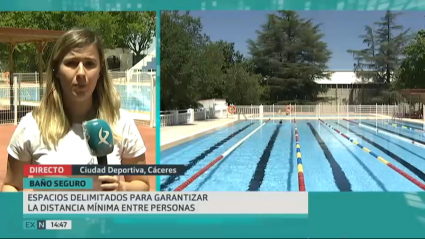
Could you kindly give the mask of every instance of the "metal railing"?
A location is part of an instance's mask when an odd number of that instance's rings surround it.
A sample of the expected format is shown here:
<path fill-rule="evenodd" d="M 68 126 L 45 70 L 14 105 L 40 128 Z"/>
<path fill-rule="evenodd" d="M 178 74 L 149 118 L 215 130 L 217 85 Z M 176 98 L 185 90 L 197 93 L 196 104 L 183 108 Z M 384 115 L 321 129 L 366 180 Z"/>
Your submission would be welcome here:
<path fill-rule="evenodd" d="M 137 72 L 129 74 L 129 72 L 110 72 L 110 75 L 121 98 L 122 108 L 132 113 L 137 124 L 148 125 L 152 127 L 156 126 L 155 118 L 156 102 L 156 88 L 155 73 Z M 38 73 L 14 73 L 13 77 L 15 81 L 12 88 L 9 83 L 9 77 L 3 73 L 0 73 L 0 124 L 17 124 L 24 115 L 29 112 L 35 107 L 39 105 L 40 99 L 40 94 L 45 88 L 40 86 Z"/>
<path fill-rule="evenodd" d="M 322 117 L 340 119 L 348 117 L 386 117 L 391 118 L 395 113 L 404 116 L 408 115 L 405 113 L 401 114 L 401 105 L 377 104 L 373 105 L 329 105 L 315 104 L 317 105 L 236 105 L 236 112 L 232 114 L 227 111 L 227 107 L 214 108 L 196 110 L 192 109 L 169 111 L 162 111 L 160 117 L 162 127 L 167 126 L 186 124 L 193 123 L 196 121 L 201 121 L 219 118 L 238 119 L 281 118 L 292 117 L 305 118 L 305 119 Z"/>

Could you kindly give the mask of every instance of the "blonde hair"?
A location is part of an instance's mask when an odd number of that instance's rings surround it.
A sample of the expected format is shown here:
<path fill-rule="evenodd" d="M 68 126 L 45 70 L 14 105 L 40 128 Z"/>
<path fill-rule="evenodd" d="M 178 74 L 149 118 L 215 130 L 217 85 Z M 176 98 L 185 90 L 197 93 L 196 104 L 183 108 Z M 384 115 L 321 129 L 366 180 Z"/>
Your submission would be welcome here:
<path fill-rule="evenodd" d="M 121 101 L 119 95 L 108 74 L 107 67 L 102 42 L 98 35 L 93 31 L 86 29 L 72 29 L 58 39 L 53 49 L 47 69 L 47 76 L 45 79 L 45 91 L 39 106 L 33 110 L 33 116 L 38 124 L 43 143 L 49 148 L 56 148 L 58 143 L 71 129 L 71 123 L 69 118 L 64 109 L 63 100 L 63 91 L 59 80 L 54 72 L 58 72 L 60 64 L 66 55 L 72 50 L 76 48 L 83 48 L 88 46 L 94 44 L 98 50 L 101 67 L 99 79 L 92 96 L 93 100 L 93 106 L 96 110 L 96 117 L 104 120 L 110 124 L 114 134 L 114 140 L 118 142 L 121 138 L 114 129 L 117 122 L 120 118 Z"/>

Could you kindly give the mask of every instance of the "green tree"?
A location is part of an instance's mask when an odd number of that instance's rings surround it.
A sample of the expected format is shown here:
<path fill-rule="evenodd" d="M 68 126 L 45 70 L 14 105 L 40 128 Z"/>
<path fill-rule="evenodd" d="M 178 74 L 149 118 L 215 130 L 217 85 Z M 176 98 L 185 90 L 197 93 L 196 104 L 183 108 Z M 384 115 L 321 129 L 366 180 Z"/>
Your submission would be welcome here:
<path fill-rule="evenodd" d="M 225 62 L 223 66 L 223 73 L 226 73 L 228 69 L 238 63 L 242 63 L 244 61 L 244 57 L 243 56 L 240 52 L 235 50 L 234 43 L 227 42 L 222 40 L 220 40 L 215 43 L 216 44 L 222 49 L 222 53 L 224 57 Z"/>
<path fill-rule="evenodd" d="M 161 18 L 161 110 L 183 109 L 198 106 L 198 101 L 204 99 L 219 98 L 223 98 L 235 104 L 244 104 L 249 102 L 252 104 L 259 102 L 261 96 L 264 91 L 259 82 L 260 76 L 254 75 L 249 71 L 248 62 L 239 52 L 234 50 L 234 44 L 223 41 L 214 42 L 210 41 L 208 36 L 202 34 L 202 25 L 199 18 L 194 18 L 187 12 L 183 14 L 176 12 L 162 12 Z M 236 97 L 241 94 L 245 94 L 245 97 Z"/>
<path fill-rule="evenodd" d="M 218 41 L 214 43 L 214 44 L 218 46 L 221 50 L 222 57 L 219 59 L 223 59 L 222 66 L 222 71 L 223 75 L 227 74 L 229 70 L 233 67 L 238 64 L 243 64 L 248 61 L 244 58 L 244 57 L 239 51 L 235 50 L 234 43 L 228 42 L 221 40 Z M 226 93 L 226 77 L 221 77 L 216 79 L 216 82 L 217 86 L 215 89 L 217 97 L 223 97 Z"/>
<path fill-rule="evenodd" d="M 117 31 L 118 27 L 116 20 L 110 13 L 106 12 L 0 12 L 0 26 L 5 27 L 52 30 L 66 31 L 76 27 L 83 27 L 95 30 L 99 33 L 103 40 L 106 48 L 115 48 L 117 44 L 115 35 Z M 14 52 L 15 64 L 15 72 L 34 72 L 38 70 L 38 55 L 33 43 L 17 44 Z M 1 44 L 0 48 L 1 54 L 1 62 L 8 63 L 8 48 L 10 47 L 5 44 Z M 42 65 L 49 59 L 53 45 L 53 43 L 48 43 L 44 51 Z M 2 68 L 8 68 L 6 63 Z"/>
<path fill-rule="evenodd" d="M 187 11 L 185 14 L 180 14 L 176 11 L 170 12 L 163 11 L 161 15 L 161 40 L 160 44 L 161 54 L 161 110 L 182 109 L 189 107 L 197 107 L 197 101 L 202 98 L 200 86 L 199 72 L 203 72 L 202 67 L 206 68 L 209 66 L 200 65 L 198 61 L 200 58 L 199 53 L 199 49 L 205 47 L 208 41 L 207 37 L 201 33 L 202 27 L 200 19 L 191 17 Z"/>
<path fill-rule="evenodd" d="M 93 30 L 97 32 L 102 39 L 105 48 L 109 49 L 113 49 L 119 46 L 118 38 L 119 36 L 118 32 L 121 27 L 118 23 L 120 19 L 120 15 L 115 14 L 112 12 L 85 12 L 79 16 L 78 16 L 77 20 L 73 25 L 69 26 L 66 30 L 76 27 L 88 28 Z"/>
<path fill-rule="evenodd" d="M 0 12 L 0 27 L 9 27 L 33 29 L 62 30 L 69 29 L 75 22 L 81 13 L 77 12 Z M 38 55 L 34 43 L 27 43 L 25 44 L 18 44 L 15 49 L 14 53 L 15 65 L 15 71 L 22 72 L 34 72 L 38 70 Z M 9 45 L 2 43 L 0 46 L 0 61 L 3 63 L 1 67 L 3 71 L 8 70 L 9 52 Z M 48 60 L 53 43 L 49 43 L 46 47 L 44 52 L 42 65 Z"/>
<path fill-rule="evenodd" d="M 272 102 L 287 99 L 314 99 L 322 89 L 314 81 L 319 78 L 328 78 L 330 75 L 327 65 L 332 53 L 327 49 L 327 44 L 322 41 L 323 35 L 320 31 L 320 25 L 314 25 L 311 20 L 307 20 L 300 17 L 296 12 L 290 11 L 280 11 L 276 14 L 270 14 L 266 23 L 262 26 L 262 30 L 257 32 L 258 37 L 256 41 L 250 40 L 248 41 L 250 53 L 255 67 L 255 71 L 267 79 L 265 84 L 268 85 L 270 94 L 269 99 Z"/>
<path fill-rule="evenodd" d="M 389 85 L 394 78 L 402 60 L 402 56 L 404 48 L 409 41 L 409 30 L 403 30 L 403 26 L 396 24 L 396 18 L 402 13 L 395 13 L 387 11 L 380 21 L 373 23 L 376 27 L 375 31 L 371 26 L 365 26 L 365 34 L 359 36 L 363 39 L 363 43 L 366 44 L 366 48 L 361 50 L 348 50 L 349 53 L 353 54 L 354 58 L 357 62 L 354 67 L 357 77 L 369 82 Z"/>
<path fill-rule="evenodd" d="M 424 69 L 425 63 L 425 30 L 420 30 L 416 35 L 412 44 L 406 47 L 404 53 L 405 57 L 401 64 L 399 71 L 399 78 L 395 84 L 397 89 L 403 89 L 407 88 L 410 89 L 425 89 L 425 73 Z"/>
<path fill-rule="evenodd" d="M 199 90 L 201 99 L 223 98 L 225 87 L 225 82 L 223 70 L 226 64 L 226 59 L 223 53 L 223 49 L 221 44 L 214 43 L 209 41 L 205 46 L 199 49 L 198 50 L 194 59 L 196 59 L 196 77 L 198 78 Z"/>
<path fill-rule="evenodd" d="M 139 61 L 145 56 L 144 51 L 148 49 L 156 33 L 156 12 L 121 12 L 117 13 L 118 17 L 117 25 L 119 26 L 117 30 L 118 34 L 117 38 L 118 40 L 118 45 L 126 47 L 130 49 L 134 53 L 135 57 L 135 62 Z"/>
<path fill-rule="evenodd" d="M 228 103 L 243 105 L 256 104 L 261 104 L 261 98 L 265 92 L 266 89 L 258 83 L 262 80 L 262 76 L 257 74 L 253 74 L 247 71 L 245 67 L 241 64 L 236 64 L 230 68 L 225 76 L 226 81 L 225 88 L 225 97 Z"/>
<path fill-rule="evenodd" d="M 66 31 L 76 27 L 88 28 L 96 31 L 101 37 L 104 43 L 105 48 L 112 49 L 118 47 L 128 47 L 137 57 L 152 43 L 152 39 L 155 33 L 155 12 L 0 12 L 0 27 L 8 27 Z M 33 43 L 17 45 L 14 52 L 15 64 L 15 71 L 20 72 L 34 72 L 38 70 L 37 52 Z M 2 70 L 8 69 L 8 64 L 9 46 L 6 44 L 0 44 L 0 61 Z M 45 49 L 43 57 L 44 62 L 47 62 L 50 56 L 53 43 L 49 43 Z"/>

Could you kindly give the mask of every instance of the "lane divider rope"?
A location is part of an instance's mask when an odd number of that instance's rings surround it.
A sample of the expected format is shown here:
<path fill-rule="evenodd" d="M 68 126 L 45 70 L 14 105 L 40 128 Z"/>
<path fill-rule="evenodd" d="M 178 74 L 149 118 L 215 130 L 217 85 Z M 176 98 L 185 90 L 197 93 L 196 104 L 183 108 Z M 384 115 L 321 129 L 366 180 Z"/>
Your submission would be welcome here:
<path fill-rule="evenodd" d="M 299 136 L 298 132 L 296 119 L 294 119 L 295 136 L 296 144 L 296 153 L 297 161 L 298 179 L 299 191 L 306 191 L 304 174 L 303 169 L 302 159 L 301 148 L 299 140 Z"/>
<path fill-rule="evenodd" d="M 356 141 L 352 139 L 351 138 L 332 126 L 324 121 L 320 119 L 318 119 L 319 121 L 335 131 L 336 132 L 366 152 L 378 159 L 378 160 L 386 165 L 416 185 L 423 190 L 425 190 L 425 184 L 424 184 L 410 175 L 403 171 L 386 160 L 380 156 L 379 156 L 367 148 L 363 146 Z"/>
<path fill-rule="evenodd" d="M 175 189 L 174 191 L 181 191 L 185 189 L 187 187 L 199 177 L 204 173 L 211 168 L 220 161 L 226 157 L 239 146 L 244 142 L 251 136 L 260 129 L 267 123 L 271 120 L 269 119 L 263 123 L 246 136 L 222 154 L 215 159 L 184 182 Z"/>
<path fill-rule="evenodd" d="M 425 131 L 421 129 L 416 128 L 404 125 L 392 123 L 385 122 L 381 122 L 384 124 L 398 128 L 408 129 L 409 130 L 416 131 L 424 133 Z"/>
<path fill-rule="evenodd" d="M 414 140 L 403 137 L 394 133 L 390 133 L 389 129 L 388 131 L 387 131 L 375 128 L 372 127 L 362 123 L 360 123 L 350 120 L 343 118 L 343 120 L 359 126 L 362 127 L 366 128 L 375 132 L 378 132 L 385 135 L 399 139 L 399 140 L 407 142 L 420 147 L 425 148 L 425 144 L 422 143 Z"/>

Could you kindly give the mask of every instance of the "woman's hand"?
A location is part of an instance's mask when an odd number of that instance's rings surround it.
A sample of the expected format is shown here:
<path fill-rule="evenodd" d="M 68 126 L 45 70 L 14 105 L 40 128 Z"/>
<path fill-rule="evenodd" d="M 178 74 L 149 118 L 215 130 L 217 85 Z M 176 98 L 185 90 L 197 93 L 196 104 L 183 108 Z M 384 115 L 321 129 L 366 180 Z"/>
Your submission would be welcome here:
<path fill-rule="evenodd" d="M 120 179 L 120 176 L 99 176 L 98 178 L 102 183 L 100 187 L 102 190 L 103 191 L 125 191 L 124 186 Z"/>

